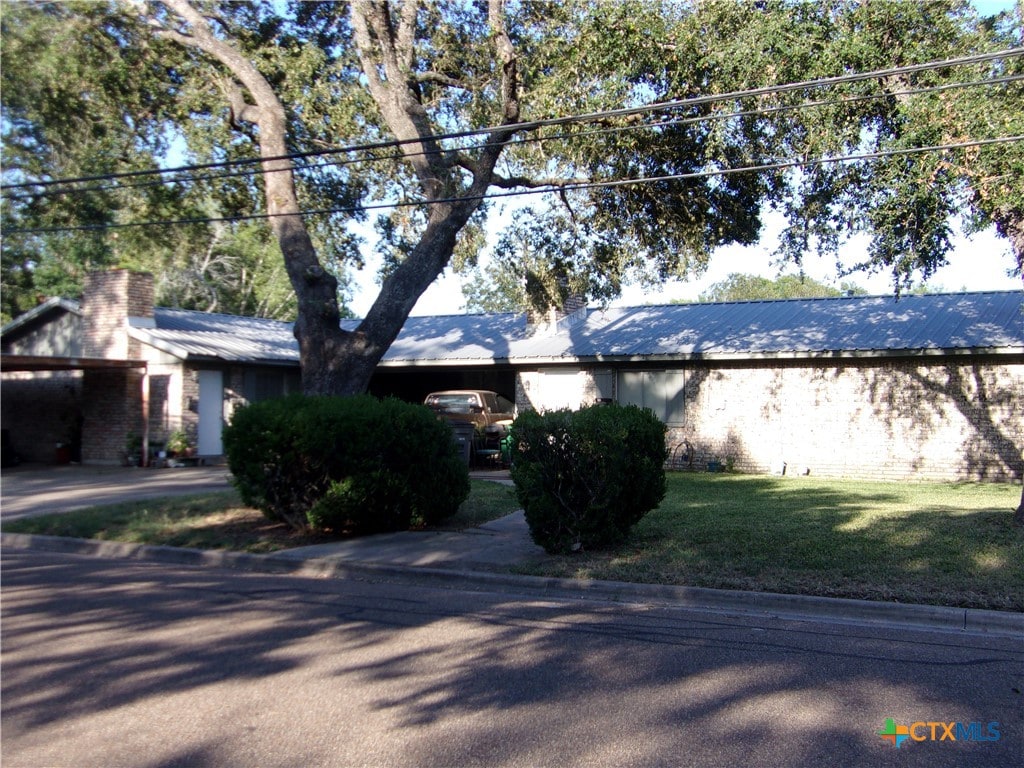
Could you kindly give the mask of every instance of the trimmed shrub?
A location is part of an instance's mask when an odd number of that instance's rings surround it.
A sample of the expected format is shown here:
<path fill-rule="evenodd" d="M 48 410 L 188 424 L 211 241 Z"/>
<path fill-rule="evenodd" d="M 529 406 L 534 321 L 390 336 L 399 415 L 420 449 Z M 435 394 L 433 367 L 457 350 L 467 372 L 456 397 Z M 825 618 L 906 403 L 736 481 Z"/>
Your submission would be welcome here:
<path fill-rule="evenodd" d="M 665 425 L 649 410 L 633 406 L 599 405 L 572 412 L 563 410 L 546 413 L 524 412 L 513 424 L 512 476 L 519 502 L 523 505 L 533 540 L 550 553 L 566 553 L 613 546 L 625 540 L 631 527 L 660 503 L 665 493 Z"/>
<path fill-rule="evenodd" d="M 352 397 L 310 397 L 297 395 L 252 404 L 237 411 L 224 433 L 224 448 L 234 480 L 244 502 L 261 510 L 268 518 L 296 528 L 359 534 L 409 529 L 413 525 L 432 524 L 455 513 L 469 493 L 468 471 L 460 457 L 449 426 L 425 407 L 392 399 L 380 400 L 368 395 Z"/>

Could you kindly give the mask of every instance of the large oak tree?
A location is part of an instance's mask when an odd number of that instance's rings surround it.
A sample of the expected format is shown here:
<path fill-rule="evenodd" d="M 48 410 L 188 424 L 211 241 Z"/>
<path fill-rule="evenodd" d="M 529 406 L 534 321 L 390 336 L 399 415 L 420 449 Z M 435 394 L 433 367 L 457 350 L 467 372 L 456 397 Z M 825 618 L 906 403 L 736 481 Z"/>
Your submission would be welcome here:
<path fill-rule="evenodd" d="M 962 2 L 883 3 L 587 2 L 382 2 L 229 3 L 206 0 L 143 1 L 105 4 L 35 4 L 15 19 L 40 25 L 34 34 L 7 25 L 5 32 L 54 62 L 49 82 L 65 82 L 54 45 L 74 45 L 94 54 L 58 98 L 40 92 L 48 113 L 18 90 L 33 73 L 15 65 L 2 97 L 13 105 L 26 159 L 34 146 L 51 149 L 15 170 L 29 179 L 77 174 L 71 159 L 89 159 L 88 171 L 133 169 L 165 150 L 169 134 L 185 139 L 191 160 L 256 160 L 262 176 L 196 174 L 171 187 L 121 188 L 16 203 L 13 214 L 42 208 L 52 222 L 75 221 L 76 209 L 91 201 L 93 220 L 141 221 L 180 207 L 175 219 L 265 214 L 294 294 L 305 392 L 362 392 L 422 292 L 450 265 L 473 264 L 491 192 L 547 192 L 514 220 L 496 253 L 515 267 L 530 302 L 558 302 L 568 291 L 609 298 L 632 275 L 654 280 L 700 271 L 719 245 L 757 242 L 766 205 L 783 210 L 789 221 L 780 257 L 798 262 L 809 252 L 834 253 L 851 233 L 870 232 L 871 245 L 860 267 L 890 270 L 897 291 L 942 264 L 949 250 L 950 215 L 967 210 L 974 226 L 994 225 L 1013 243 L 1018 269 L 1023 259 L 1020 143 L 916 154 L 917 148 L 1024 133 L 1019 83 L 947 88 L 952 83 L 1020 73 L 1020 58 L 912 72 L 714 101 L 707 96 L 963 56 L 1019 43 L 1019 16 L 984 23 Z M 338 275 L 361 262 L 348 223 L 366 218 L 375 203 L 397 206 L 375 220 L 385 261 L 379 295 L 355 331 L 339 327 Z M 170 241 L 194 251 L 181 228 L 142 228 L 135 240 Z M 117 234 L 86 233 L 81 241 L 108 253 Z M 675 107 L 609 115 L 609 110 L 668 101 Z M 870 161 L 815 162 L 867 151 L 885 155 Z M 805 160 L 802 166 L 734 172 L 780 160 Z M 30 252 L 37 242 L 15 237 L 5 254 Z M 62 101 L 89 118 L 75 121 L 58 109 Z M 587 122 L 558 119 L 584 113 L 601 113 Z M 99 59 L 113 51 L 124 54 L 107 68 Z M 63 24 L 63 43 L 46 37 Z M 196 238 L 207 248 L 213 239 L 206 230 Z"/>

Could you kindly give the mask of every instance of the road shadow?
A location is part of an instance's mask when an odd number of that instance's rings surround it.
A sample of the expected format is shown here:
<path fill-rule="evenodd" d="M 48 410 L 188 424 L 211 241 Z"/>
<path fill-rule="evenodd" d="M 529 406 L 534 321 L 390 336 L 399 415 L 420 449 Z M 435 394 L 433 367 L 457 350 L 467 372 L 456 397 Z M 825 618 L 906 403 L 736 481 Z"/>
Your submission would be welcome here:
<path fill-rule="evenodd" d="M 953 636 L 929 636 L 932 655 L 923 654 L 917 635 L 691 614 L 671 609 L 526 598 L 497 593 L 447 591 L 288 577 L 271 577 L 51 556 L 41 561 L 5 552 L 3 617 L 5 761 L 18 762 L 17 746 L 26 733 L 61 733 L 78 722 L 100 722 L 129 711 L 140 733 L 154 726 L 147 713 L 167 700 L 186 703 L 215 689 L 243 700 L 251 690 L 279 690 L 283 743 L 230 718 L 231 706 L 194 719 L 196 732 L 163 756 L 136 755 L 133 764 L 156 767 L 236 764 L 243 746 L 272 764 L 541 765 L 776 765 L 817 765 L 834 758 L 844 765 L 878 765 L 894 749 L 877 735 L 886 718 L 903 714 L 1008 723 L 1004 741 L 927 752 L 930 766 L 997 765 L 1019 753 L 1020 722 L 1012 715 L 1021 702 L 1008 669 L 1020 667 L 1020 655 L 996 644 L 978 651 Z M 373 757 L 357 760 L 343 748 L 377 722 L 386 724 Z M 312 728 L 326 716 L 341 729 L 327 734 Z M 306 733 L 299 752 L 290 739 L 294 732 Z"/>

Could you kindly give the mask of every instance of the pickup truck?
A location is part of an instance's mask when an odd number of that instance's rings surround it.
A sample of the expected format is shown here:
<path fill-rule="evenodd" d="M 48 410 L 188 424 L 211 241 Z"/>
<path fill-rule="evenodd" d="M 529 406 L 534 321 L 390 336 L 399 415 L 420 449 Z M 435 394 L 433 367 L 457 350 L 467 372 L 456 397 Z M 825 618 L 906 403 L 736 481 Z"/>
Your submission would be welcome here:
<path fill-rule="evenodd" d="M 451 422 L 471 422 L 476 425 L 478 431 L 494 434 L 504 435 L 515 418 L 515 407 L 513 403 L 495 392 L 483 390 L 449 390 L 431 393 L 425 399 L 424 404 L 432 409 L 440 416 Z"/>

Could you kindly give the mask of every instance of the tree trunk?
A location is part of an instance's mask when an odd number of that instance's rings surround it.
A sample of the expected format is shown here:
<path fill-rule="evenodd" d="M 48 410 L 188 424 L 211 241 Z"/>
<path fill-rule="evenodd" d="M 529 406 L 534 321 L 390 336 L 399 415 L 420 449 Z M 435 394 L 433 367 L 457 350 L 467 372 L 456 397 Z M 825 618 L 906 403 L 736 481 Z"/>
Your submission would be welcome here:
<path fill-rule="evenodd" d="M 458 233 L 475 208 L 472 204 L 457 212 L 433 215 L 425 233 L 412 254 L 385 279 L 378 296 L 365 318 L 354 332 L 347 332 L 318 334 L 319 324 L 298 334 L 303 360 L 303 389 L 306 394 L 355 395 L 366 391 L 377 365 L 399 333 L 418 298 L 441 273 L 447 264 Z"/>
<path fill-rule="evenodd" d="M 385 2 L 365 0 L 353 4 L 351 11 L 361 60 L 372 95 L 390 129 L 400 141 L 430 205 L 427 226 L 417 246 L 387 278 L 365 319 L 353 333 L 341 329 L 336 278 L 322 268 L 299 207 L 287 142 L 286 111 L 270 83 L 244 55 L 227 40 L 214 34 L 207 19 L 185 0 L 166 0 L 166 4 L 189 25 L 189 34 L 164 27 L 159 33 L 184 45 L 200 49 L 222 64 L 235 79 L 225 86 L 235 120 L 256 123 L 263 166 L 267 209 L 299 306 L 294 332 L 299 345 L 303 393 L 351 395 L 366 392 L 377 365 L 397 336 L 420 295 L 440 276 L 452 256 L 458 235 L 480 204 L 480 198 L 492 182 L 495 165 L 512 130 L 495 129 L 472 167 L 472 182 L 467 186 L 460 182 L 462 170 L 453 170 L 434 137 L 425 110 L 409 80 L 418 3 L 409 1 L 396 15 Z M 488 0 L 488 15 L 497 57 L 502 65 L 502 115 L 505 125 L 519 121 L 518 84 L 515 53 L 504 27 L 502 0 Z M 458 202 L 439 202 L 462 194 L 465 199 Z"/>
<path fill-rule="evenodd" d="M 1024 480 L 1022 480 L 1022 491 L 1020 503 L 1014 514 L 1014 521 L 1017 525 L 1024 526 Z"/>

